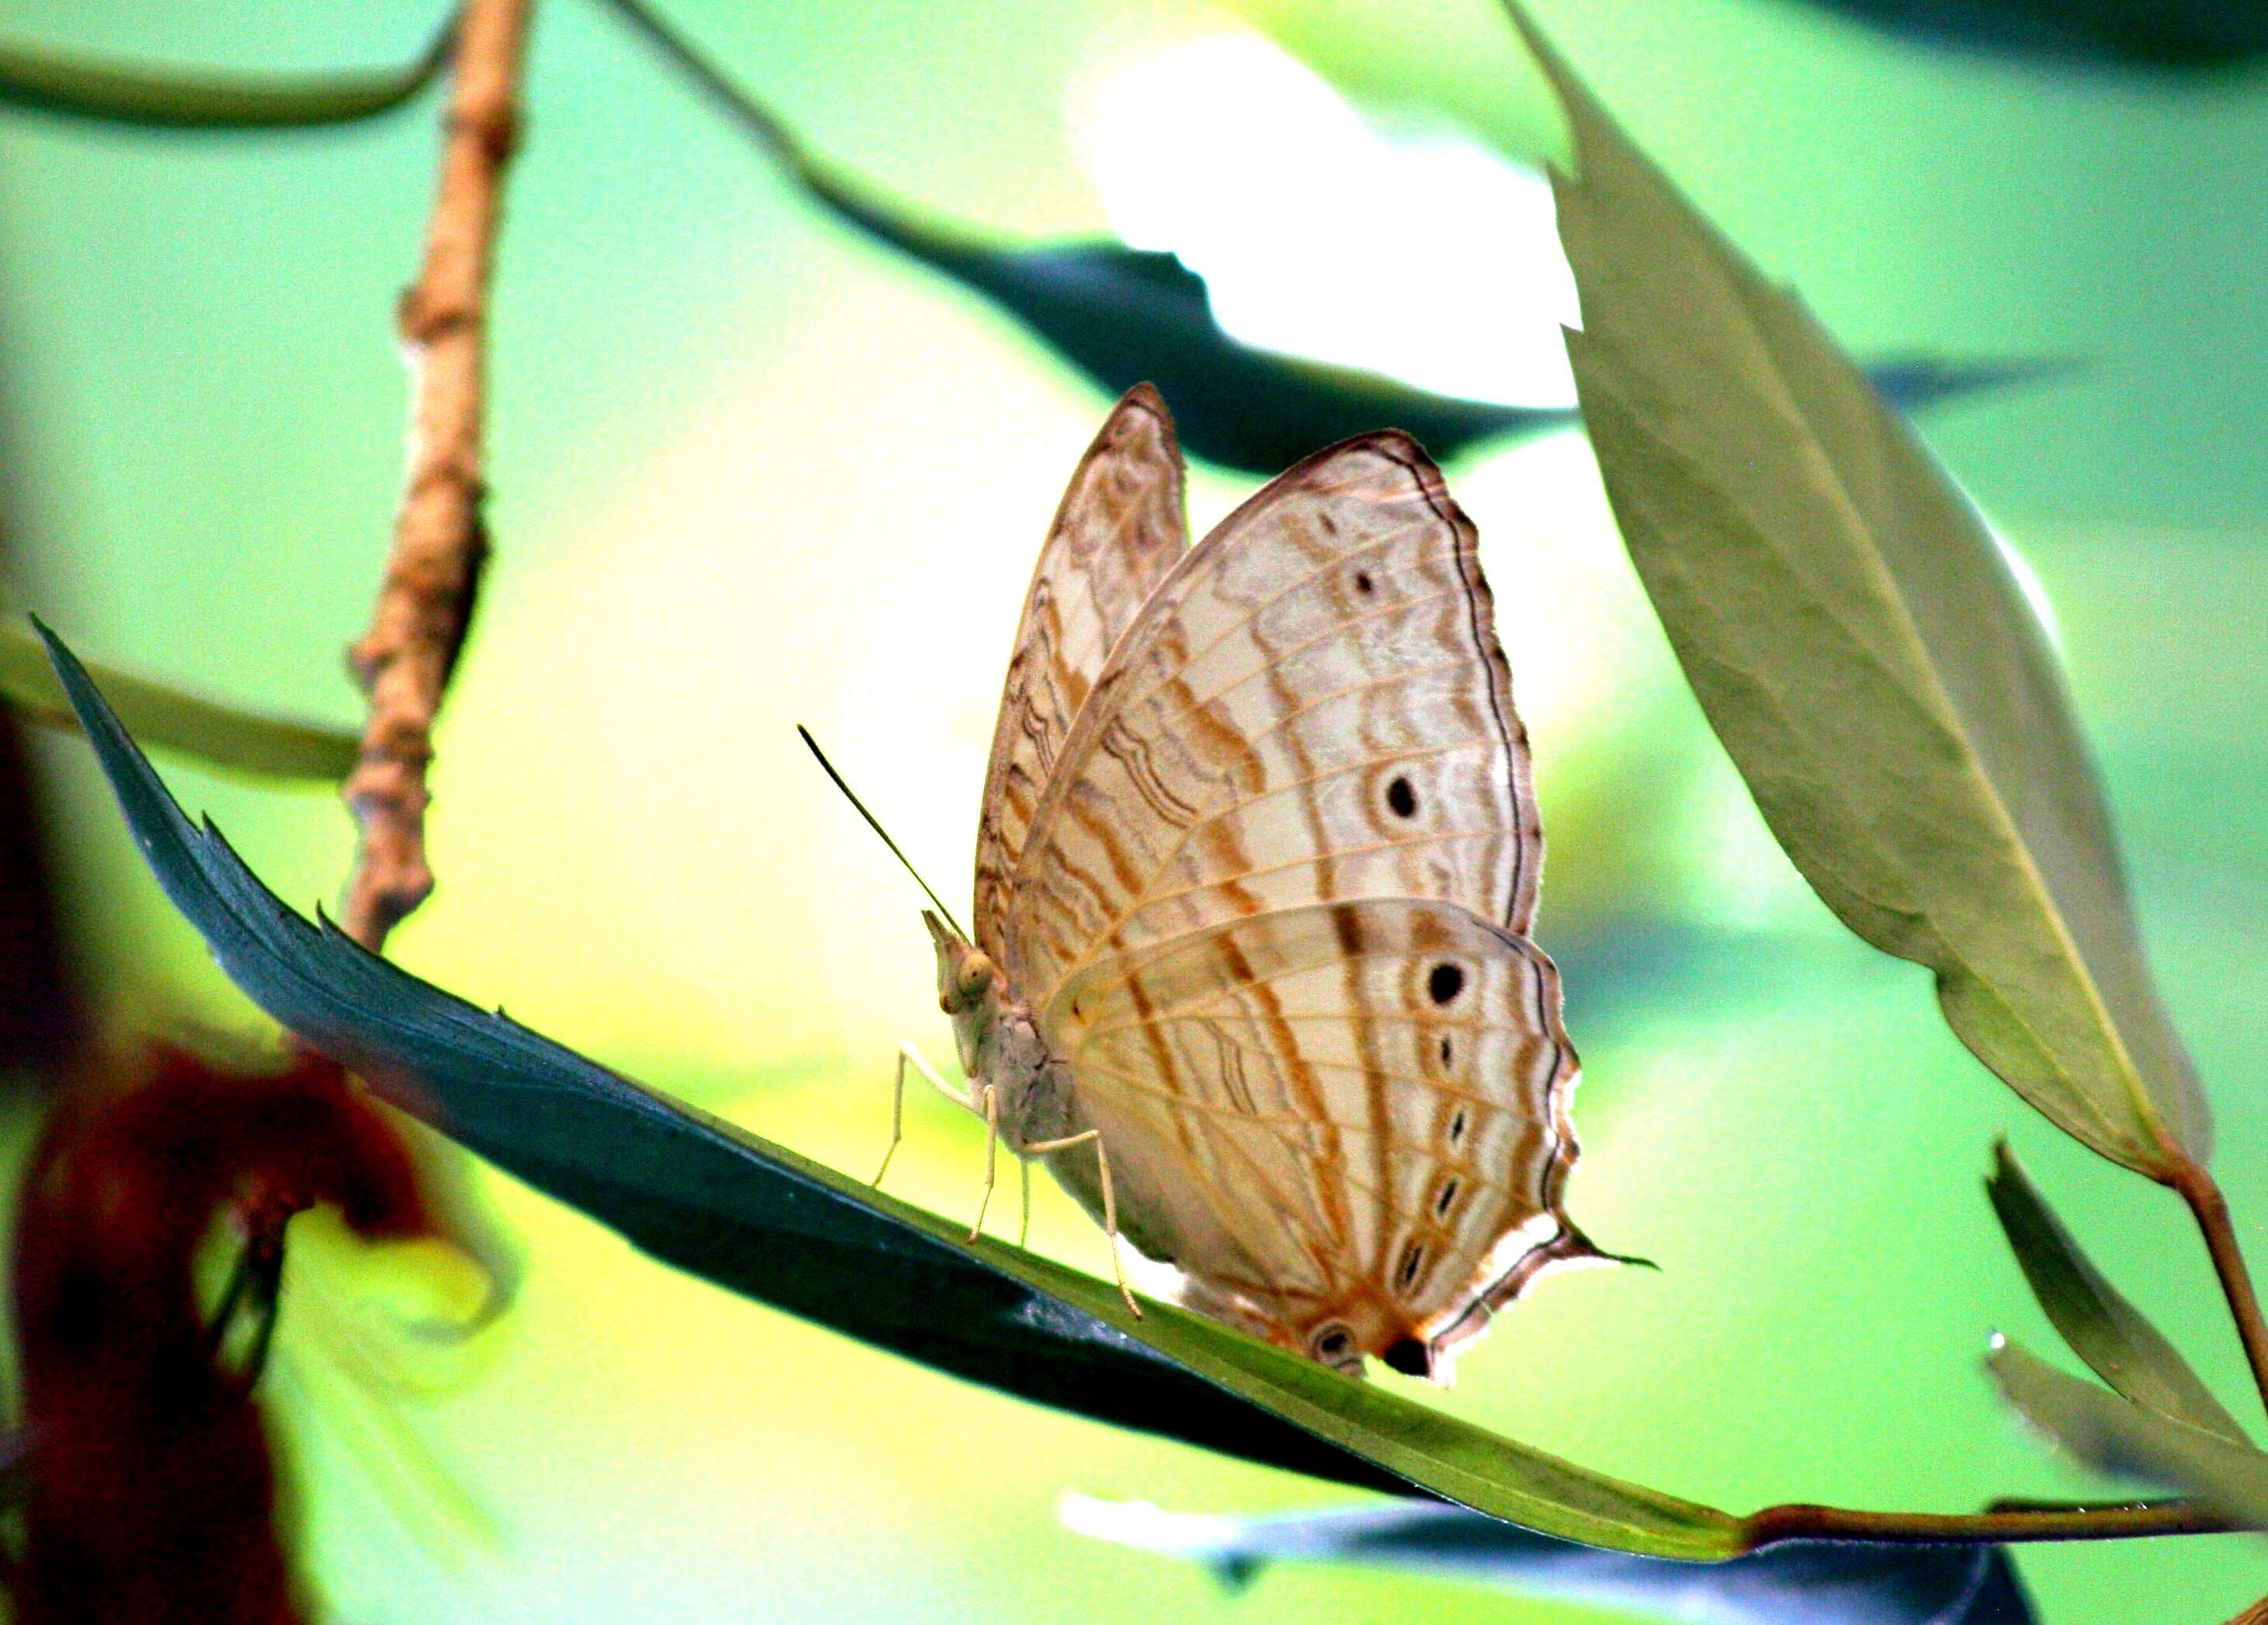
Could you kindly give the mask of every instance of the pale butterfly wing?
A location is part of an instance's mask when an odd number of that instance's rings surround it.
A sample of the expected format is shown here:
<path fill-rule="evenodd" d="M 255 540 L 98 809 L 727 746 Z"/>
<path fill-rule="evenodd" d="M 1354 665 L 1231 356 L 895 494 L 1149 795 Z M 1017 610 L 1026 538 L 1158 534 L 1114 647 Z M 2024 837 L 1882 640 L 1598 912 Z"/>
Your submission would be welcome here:
<path fill-rule="evenodd" d="M 1439 898 L 1523 933 L 1532 913 L 1543 850 L 1526 747 L 1470 523 L 1448 496 L 1436 467 L 1406 435 L 1384 431 L 1317 453 L 1270 483 L 1188 554 L 1143 607 L 1078 716 L 1035 812 L 1010 892 L 1003 963 L 1013 988 L 1037 1010 L 1086 958 L 1276 908 L 1365 897 Z"/>
<path fill-rule="evenodd" d="M 1548 1262 L 1593 1254 L 1558 1205 L 1576 1145 L 1565 1115 L 1576 1074 L 1550 962 L 1526 939 L 1543 855 L 1526 750 L 1471 527 L 1414 441 L 1386 431 L 1318 453 L 1269 485 L 1175 565 L 1121 636 L 1043 778 L 1005 895 L 997 960 L 1071 1073 L 1077 1123 L 1100 1129 L 1119 1180 L 1121 1227 L 1138 1248 L 1181 1266 L 1189 1303 L 1332 1363 L 1356 1367 L 1366 1351 L 1425 1371 Z M 1092 1162 L 1068 1152 L 1051 1165 L 1092 1209 L 1098 1204 Z M 1459 980 L 1447 1006 L 1432 998 L 1434 974 Z"/>
<path fill-rule="evenodd" d="M 1168 414 L 1152 387 L 1138 384 L 1122 399 L 1080 461 L 1050 529 L 1028 588 L 1004 689 L 981 807 L 974 915 L 976 944 L 997 961 L 1003 960 L 1008 888 L 1043 786 L 1111 648 L 1186 548 L 1182 467 Z"/>
<path fill-rule="evenodd" d="M 1182 1264 L 1194 1305 L 1336 1364 L 1355 1366 L 1366 1350 L 1416 1370 L 1484 1327 L 1489 1311 L 1547 1258 L 1587 1250 L 1559 1213 L 1560 1195 L 1578 1148 L 1565 1112 L 1577 1062 L 1562 1027 L 1555 967 L 1530 942 L 1452 904 L 1398 898 L 1312 905 L 1227 922 L 1091 962 L 1064 983 L 1041 1017 L 1052 1048 L 1070 1062 L 1082 1113 L 1111 1149 L 1123 1229 L 1141 1250 Z M 1092 1161 L 1064 1154 L 1057 1172 L 1094 1207 Z"/>

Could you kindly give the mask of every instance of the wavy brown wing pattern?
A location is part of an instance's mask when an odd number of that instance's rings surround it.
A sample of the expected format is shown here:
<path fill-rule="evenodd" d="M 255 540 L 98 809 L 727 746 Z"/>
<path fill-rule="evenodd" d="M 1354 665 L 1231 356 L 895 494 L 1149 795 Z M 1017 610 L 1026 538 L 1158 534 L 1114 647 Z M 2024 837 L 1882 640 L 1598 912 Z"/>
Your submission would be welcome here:
<path fill-rule="evenodd" d="M 1117 1181 L 1117 1214 L 1130 1242 L 1181 1268 L 1189 1305 L 1349 1371 L 1371 1354 L 1425 1373 L 1547 1263 L 1594 1255 L 1560 1209 L 1561 1191 L 1577 1151 L 1566 1110 L 1577 1074 L 1551 962 L 1527 939 L 1543 853 L 1526 750 L 1472 527 L 1415 441 L 1388 430 L 1318 452 L 1270 484 L 1173 567 L 1118 640 L 1044 775 L 1005 894 L 999 958 L 1013 996 L 1036 1013 L 1049 1052 L 1069 1064 L 1075 1128 L 1099 1129 Z M 1059 1178 L 1101 1217 L 1096 1164 L 1083 1149 L 1050 1158 Z"/>
<path fill-rule="evenodd" d="M 974 915 L 976 944 L 998 962 L 1004 960 L 1007 889 L 1043 789 L 1075 718 L 1117 640 L 1186 548 L 1182 464 L 1167 411 L 1154 389 L 1138 384 L 1121 399 L 1076 470 L 1043 546 L 1026 599 L 1006 678 L 981 806 Z"/>
<path fill-rule="evenodd" d="M 1369 897 L 1439 898 L 1523 933 L 1531 915 L 1543 851 L 1527 754 L 1471 524 L 1448 496 L 1437 467 L 1405 434 L 1366 435 L 1309 458 L 1263 489 L 1181 561 L 1130 627 L 1074 722 L 1035 810 L 1010 890 L 1003 962 L 1012 987 L 1037 1010 L 1087 959 L 1270 909 Z"/>
<path fill-rule="evenodd" d="M 1493 1299 L 1510 1295 L 1549 1257 L 1588 1254 L 1560 1210 L 1561 1192 L 1578 1151 L 1567 1114 L 1577 1061 L 1560 1024 L 1560 989 L 1550 960 L 1525 939 L 1452 904 L 1410 899 L 1373 900 L 1285 909 L 1214 924 L 1163 943 L 1096 959 L 1064 983 L 1041 1018 L 1051 1048 L 1071 1062 L 1083 1122 L 1100 1129 L 1111 1153 L 1128 1239 L 1183 1268 L 1189 1305 L 1333 1364 L 1359 1366 L 1360 1354 L 1393 1356 L 1406 1369 L 1431 1369 L 1432 1355 L 1482 1328 Z M 1057 1171 L 1094 1206 L 1090 1162 L 1064 1158 Z"/>

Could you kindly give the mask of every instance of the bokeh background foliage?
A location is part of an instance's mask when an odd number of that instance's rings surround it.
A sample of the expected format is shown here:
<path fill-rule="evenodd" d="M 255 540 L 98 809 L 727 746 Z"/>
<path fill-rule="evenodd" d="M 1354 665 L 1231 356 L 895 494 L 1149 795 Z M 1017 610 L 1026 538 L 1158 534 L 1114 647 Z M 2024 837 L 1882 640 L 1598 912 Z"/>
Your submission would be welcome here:
<path fill-rule="evenodd" d="M 598 10 L 556 0 L 541 11 L 497 296 L 491 517 L 500 552 L 441 738 L 436 901 L 398 939 L 404 963 L 829 1162 L 863 1170 L 884 1132 L 889 1040 L 941 1038 L 906 891 L 796 755 L 789 721 L 811 721 L 933 874 L 962 870 L 1005 637 L 1041 526 L 1101 402 L 999 316 L 825 224 Z M 2099 1261 L 2235 1396 L 2241 1367 L 2178 1207 L 2021 1116 L 1937 1024 L 1918 974 L 1852 944 L 1786 868 L 1706 734 L 1620 555 L 1582 440 L 1563 435 L 1451 467 L 1485 538 L 1554 845 L 1541 937 L 1561 960 L 1588 1073 L 1575 1209 L 1595 1235 L 1665 1266 L 1555 1282 L 1466 1363 L 1454 1410 L 1598 1467 L 1735 1507 L 1793 1497 L 1955 1509 L 2008 1490 L 2077 1490 L 2001 1417 L 1974 1361 L 1989 1328 L 2049 1346 L 1977 1187 L 2001 1125 Z M 2077 377 L 1933 421 L 1932 438 L 2040 576 L 2115 808 L 2160 975 L 2215 1104 L 2223 1180 L 2257 1238 L 2264 1002 L 2242 968 L 2267 912 L 2257 634 L 2245 598 L 2267 499 L 2247 387 L 2268 344 L 2241 246 L 2258 241 L 2268 99 L 2243 77 L 2171 85 L 1934 57 L 1765 0 L 1626 7 L 1565 3 L 1535 11 L 1650 151 L 1764 264 L 1792 278 L 1851 348 L 2079 356 Z M 694 1610 L 955 1618 L 1029 1598 L 1095 1618 L 1396 1612 L 1429 1604 L 1426 1581 L 1287 1571 L 1231 1603 L 1197 1574 L 1063 1533 L 1052 1504 L 1064 1487 L 1208 1510 L 1307 1506 L 1325 1491 L 977 1394 L 655 1270 L 578 1219 L 497 1182 L 530 1263 L 499 1358 L 411 1420 L 497 1538 L 468 1551 L 403 1518 L 320 1390 L 317 1350 L 284 1366 L 314 1573 L 356 1617 L 618 1618 Z M 364 129 L 250 142 L 148 138 L 10 115 L 0 129 L 0 306 L 14 581 L 83 650 L 297 715 L 352 720 L 335 652 L 364 614 L 399 465 L 399 386 L 385 325 L 427 203 L 433 126 L 416 114 Z M 1189 194 L 1158 229 L 1203 239 L 1218 184 L 1189 159 L 1234 112 L 1151 73 L 1159 185 L 1127 181 L 1112 85 L 1189 41 L 1256 28 L 1359 83 L 1388 130 L 1536 146 L 1550 121 L 1495 12 L 1467 5 L 1130 9 L 1030 2 L 940 9 L 682 4 L 672 15 L 816 141 L 906 195 L 1015 233 L 1073 233 Z M 249 1018 L 139 872 L 77 746 L 40 752 L 68 845 L 80 952 L 116 1011 L 244 1028 Z M 12 4 L 10 30 L 139 55 L 284 67 L 409 60 L 437 20 L 419 7 Z M 2112 1620 L 2170 1593 L 2229 1612 L 2261 1590 L 2258 1557 L 2225 1539 L 2020 1557 L 2046 1618 Z M 289 896 L 328 895 L 347 842 L 332 803 L 173 773 Z M 898 1188 L 950 1212 L 972 1191 L 976 1133 L 924 1105 Z M 1356 260 L 1376 210 L 1310 210 L 1307 261 Z M 1071 1262 L 1100 1262 L 1085 1221 L 1043 1196 L 1037 1239 Z M 1192 493 L 1201 525 L 1248 486 L 1201 473 Z M 1546 1618 L 1544 1606 L 1460 1595 L 1469 1614 Z M 1385 301 L 1335 294 L 1334 323 L 1374 326 Z M 1485 264 L 1446 224 L 1430 257 Z"/>

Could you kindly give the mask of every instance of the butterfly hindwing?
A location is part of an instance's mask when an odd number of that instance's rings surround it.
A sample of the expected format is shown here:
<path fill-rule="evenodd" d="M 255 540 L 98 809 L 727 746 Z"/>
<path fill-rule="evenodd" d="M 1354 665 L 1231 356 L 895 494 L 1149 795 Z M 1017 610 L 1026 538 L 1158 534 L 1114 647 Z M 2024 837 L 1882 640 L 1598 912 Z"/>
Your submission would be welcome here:
<path fill-rule="evenodd" d="M 1141 384 L 1122 399 L 1083 458 L 1058 510 L 1028 589 L 1004 690 L 983 798 L 974 910 L 977 945 L 998 960 L 1003 957 L 1007 892 L 1039 798 L 1075 719 L 1116 640 L 1186 548 L 1182 467 L 1169 418 L 1154 389 Z"/>
<path fill-rule="evenodd" d="M 1562 1027 L 1557 971 L 1533 944 L 1451 903 L 1379 898 L 1262 913 L 1094 960 L 1064 984 L 1040 1017 L 1050 1049 L 1071 1062 L 1082 1126 L 1099 1128 L 1119 1170 L 1121 1212 L 1141 1209 L 1152 1233 L 1134 1239 L 1180 1262 L 1204 1305 L 1312 1354 L 1314 1338 L 1341 1327 L 1363 1353 L 1381 1354 L 1405 1337 L 1428 1344 L 1528 1256 L 1575 1237 L 1558 1204 L 1577 1149 L 1567 1114 L 1577 1062 Z"/>

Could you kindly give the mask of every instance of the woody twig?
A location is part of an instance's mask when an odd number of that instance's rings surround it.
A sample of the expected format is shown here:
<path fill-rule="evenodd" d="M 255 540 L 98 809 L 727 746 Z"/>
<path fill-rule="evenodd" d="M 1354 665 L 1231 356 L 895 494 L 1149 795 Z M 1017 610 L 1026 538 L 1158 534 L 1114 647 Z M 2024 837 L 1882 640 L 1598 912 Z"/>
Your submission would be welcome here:
<path fill-rule="evenodd" d="M 481 513 L 485 302 L 499 220 L 502 178 L 515 141 L 517 92 L 531 0 L 469 0 L 463 11 L 438 188 L 420 273 L 400 303 L 399 328 L 412 382 L 407 479 L 382 585 L 367 634 L 349 651 L 350 666 L 369 701 L 359 761 L 342 790 L 358 827 L 359 846 L 342 915 L 344 930 L 372 952 L 433 887 L 423 842 L 433 720 L 470 621 L 487 542 Z"/>

